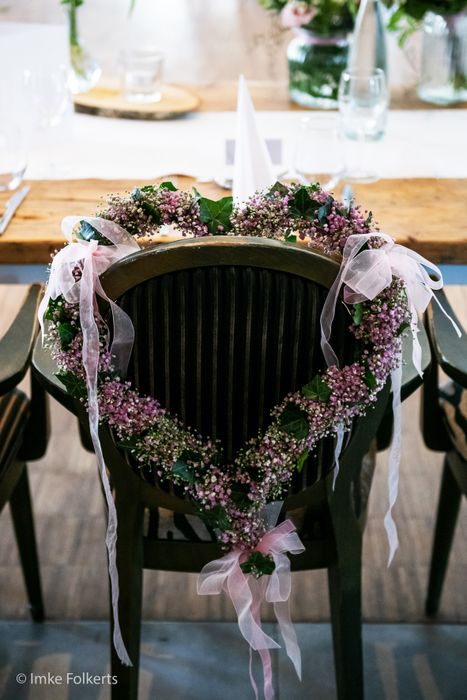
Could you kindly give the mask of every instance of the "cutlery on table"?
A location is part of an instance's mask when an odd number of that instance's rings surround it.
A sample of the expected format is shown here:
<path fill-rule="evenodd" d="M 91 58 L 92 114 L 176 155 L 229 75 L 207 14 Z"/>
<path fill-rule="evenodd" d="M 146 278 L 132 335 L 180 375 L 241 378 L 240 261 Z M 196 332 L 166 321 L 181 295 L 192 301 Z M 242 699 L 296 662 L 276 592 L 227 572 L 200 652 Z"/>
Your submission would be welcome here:
<path fill-rule="evenodd" d="M 3 215 L 0 219 L 0 236 L 4 233 L 8 225 L 15 213 L 18 208 L 28 193 L 30 189 L 29 184 L 15 193 L 10 199 L 7 203 L 5 211 Z"/>

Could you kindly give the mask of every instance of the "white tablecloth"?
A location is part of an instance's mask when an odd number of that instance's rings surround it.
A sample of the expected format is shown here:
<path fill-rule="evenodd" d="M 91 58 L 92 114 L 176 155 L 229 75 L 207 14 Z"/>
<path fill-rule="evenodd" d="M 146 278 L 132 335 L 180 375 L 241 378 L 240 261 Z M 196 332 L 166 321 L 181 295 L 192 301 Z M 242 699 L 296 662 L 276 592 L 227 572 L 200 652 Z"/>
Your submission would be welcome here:
<path fill-rule="evenodd" d="M 235 114 L 228 112 L 213 113 L 199 112 L 178 120 L 149 122 L 103 118 L 74 113 L 61 125 L 42 134 L 31 144 L 27 177 L 36 179 L 57 178 L 151 178 L 170 173 L 179 173 L 205 177 L 219 174 L 224 167 L 225 140 L 235 135 Z M 380 176 L 387 178 L 414 177 L 467 177 L 467 110 L 390 111 L 386 136 L 374 149 L 374 157 L 377 162 Z M 259 112 L 258 119 L 261 130 L 265 138 L 281 138 L 283 142 L 283 163 L 286 168 L 292 165 L 298 126 L 305 115 L 312 121 L 322 119 L 322 112 Z M 323 172 L 323 166 L 317 153 L 314 172 Z"/>

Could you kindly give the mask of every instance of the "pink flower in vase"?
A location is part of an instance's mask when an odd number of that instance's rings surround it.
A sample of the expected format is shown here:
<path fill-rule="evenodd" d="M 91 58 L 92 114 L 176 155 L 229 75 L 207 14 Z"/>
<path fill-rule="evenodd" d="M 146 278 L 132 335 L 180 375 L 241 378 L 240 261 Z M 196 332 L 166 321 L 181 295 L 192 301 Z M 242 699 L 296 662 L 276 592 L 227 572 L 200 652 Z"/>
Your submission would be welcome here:
<path fill-rule="evenodd" d="M 312 7 L 303 1 L 297 0 L 290 0 L 281 11 L 280 15 L 283 26 L 287 28 L 294 28 L 303 26 L 309 23 L 314 18 L 317 13 L 316 8 Z"/>

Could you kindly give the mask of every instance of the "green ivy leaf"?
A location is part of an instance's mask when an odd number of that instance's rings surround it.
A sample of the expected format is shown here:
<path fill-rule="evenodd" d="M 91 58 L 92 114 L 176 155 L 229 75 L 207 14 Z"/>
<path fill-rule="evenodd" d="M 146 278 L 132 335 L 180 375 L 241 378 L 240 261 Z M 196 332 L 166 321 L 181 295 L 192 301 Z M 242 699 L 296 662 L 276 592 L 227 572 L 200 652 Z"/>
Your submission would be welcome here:
<path fill-rule="evenodd" d="M 327 217 L 331 212 L 334 201 L 333 197 L 329 195 L 326 199 L 324 204 L 319 207 L 317 213 L 317 217 L 321 225 L 325 225 L 327 222 Z"/>
<path fill-rule="evenodd" d="M 297 469 L 300 473 L 301 472 L 305 463 L 309 456 L 309 450 L 305 450 L 300 456 L 297 461 Z"/>
<path fill-rule="evenodd" d="M 309 383 L 302 387 L 301 392 L 304 397 L 307 398 L 324 402 L 327 402 L 331 394 L 331 389 L 324 379 L 320 375 L 316 375 Z"/>
<path fill-rule="evenodd" d="M 187 482 L 191 484 L 195 483 L 195 476 L 192 469 L 190 467 L 184 460 L 179 458 L 172 466 L 172 472 L 175 477 Z"/>
<path fill-rule="evenodd" d="M 406 329 L 410 327 L 410 323 L 406 321 L 402 323 L 397 330 L 396 335 L 396 337 L 398 337 L 402 335 Z"/>
<path fill-rule="evenodd" d="M 353 321 L 355 325 L 359 325 L 361 323 L 363 315 L 363 304 L 361 303 L 357 303 L 353 305 L 354 310 L 352 316 Z"/>
<path fill-rule="evenodd" d="M 286 233 L 285 236 L 284 240 L 287 242 L 292 243 L 296 243 L 297 237 L 295 234 L 291 233 Z"/>
<path fill-rule="evenodd" d="M 279 422 L 282 430 L 287 433 L 294 436 L 299 440 L 303 439 L 308 436 L 309 426 L 306 413 L 295 404 L 290 402 L 285 407 L 280 416 Z"/>
<path fill-rule="evenodd" d="M 364 380 L 366 384 L 370 391 L 371 391 L 375 389 L 377 384 L 376 379 L 371 370 L 367 369 L 364 375 Z"/>
<path fill-rule="evenodd" d="M 250 498 L 248 498 L 249 486 L 245 484 L 238 483 L 233 485 L 231 489 L 231 497 L 234 502 L 239 509 L 245 509 L 250 506 L 252 502 Z"/>
<path fill-rule="evenodd" d="M 246 561 L 240 564 L 240 567 L 244 573 L 251 574 L 257 578 L 261 577 L 263 575 L 271 575 L 275 569 L 275 563 L 271 557 L 260 552 L 254 551 Z"/>
<path fill-rule="evenodd" d="M 309 187 L 305 186 L 298 188 L 293 196 L 289 201 L 289 214 L 294 218 L 313 218 L 316 212 L 320 207 L 321 205 L 310 197 Z"/>
<path fill-rule="evenodd" d="M 72 325 L 68 322 L 60 322 L 57 327 L 59 335 L 61 348 L 63 350 L 67 350 L 69 347 L 73 339 L 76 335 L 79 329 Z"/>
<path fill-rule="evenodd" d="M 232 226 L 230 219 L 233 209 L 233 197 L 225 197 L 217 201 L 208 199 L 201 196 L 198 200 L 201 221 L 207 225 L 208 231 L 212 234 L 224 233 L 230 230 Z"/>
<path fill-rule="evenodd" d="M 206 524 L 212 527 L 220 530 L 225 531 L 229 529 L 231 525 L 226 511 L 223 506 L 217 504 L 213 509 L 205 510 L 200 509 L 199 514 Z"/>
<path fill-rule="evenodd" d="M 67 392 L 73 397 L 78 399 L 86 397 L 87 393 L 85 384 L 83 380 L 77 377 L 73 373 L 66 371 L 61 371 L 55 374 L 60 382 L 64 385 Z"/>
<path fill-rule="evenodd" d="M 173 192 L 177 191 L 177 189 L 172 182 L 168 181 L 165 181 L 159 184 L 159 189 L 165 189 Z"/>
<path fill-rule="evenodd" d="M 289 189 L 279 181 L 276 181 L 276 182 L 269 190 L 267 194 L 268 197 L 274 197 L 277 193 L 282 197 L 288 194 L 289 193 Z"/>
<path fill-rule="evenodd" d="M 370 227 L 371 224 L 373 220 L 373 215 L 372 211 L 369 211 L 364 223 L 366 227 Z"/>

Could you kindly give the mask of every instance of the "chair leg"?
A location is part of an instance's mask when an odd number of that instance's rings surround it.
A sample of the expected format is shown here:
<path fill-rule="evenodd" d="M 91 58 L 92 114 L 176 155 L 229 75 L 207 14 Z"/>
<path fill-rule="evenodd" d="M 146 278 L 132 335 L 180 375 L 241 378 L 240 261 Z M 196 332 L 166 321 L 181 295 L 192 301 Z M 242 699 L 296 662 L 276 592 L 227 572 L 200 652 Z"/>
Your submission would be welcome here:
<path fill-rule="evenodd" d="M 330 602 L 337 694 L 338 700 L 362 700 L 364 696 L 362 634 L 361 607 L 361 555 L 358 551 L 358 543 L 356 543 L 353 558 L 347 557 L 345 562 L 339 562 L 328 568 L 328 579 Z"/>
<path fill-rule="evenodd" d="M 140 650 L 141 617 L 142 611 L 143 553 L 142 528 L 142 520 L 143 512 L 140 506 L 126 499 L 120 504 L 117 496 L 116 502 L 118 515 L 117 566 L 119 578 L 119 620 L 123 639 L 129 656 L 133 665 L 129 667 L 122 665 L 114 649 L 112 641 L 113 633 L 113 620 L 111 614 L 111 674 L 117 677 L 117 683 L 112 686 L 112 700 L 137 700 Z"/>
<path fill-rule="evenodd" d="M 438 506 L 430 569 L 428 591 L 425 608 L 426 614 L 432 616 L 437 613 L 453 538 L 461 501 L 461 492 L 449 465 L 448 459 L 446 455 L 444 463 Z"/>
<path fill-rule="evenodd" d="M 44 618 L 44 610 L 38 557 L 37 552 L 34 523 L 31 502 L 27 468 L 25 464 L 20 478 L 10 498 L 10 506 L 19 552 L 32 617 L 35 622 L 42 622 Z"/>

